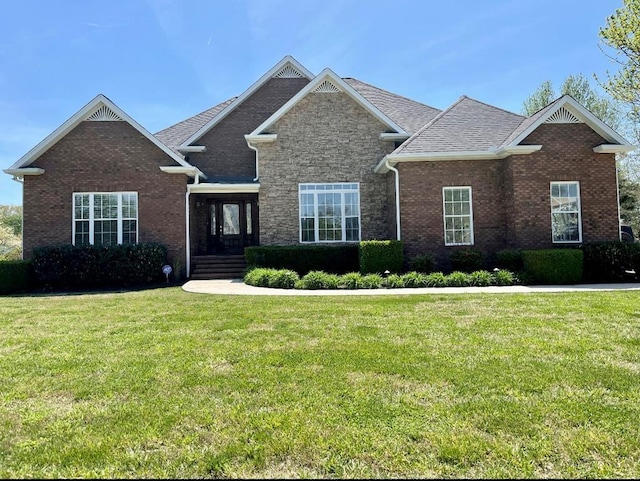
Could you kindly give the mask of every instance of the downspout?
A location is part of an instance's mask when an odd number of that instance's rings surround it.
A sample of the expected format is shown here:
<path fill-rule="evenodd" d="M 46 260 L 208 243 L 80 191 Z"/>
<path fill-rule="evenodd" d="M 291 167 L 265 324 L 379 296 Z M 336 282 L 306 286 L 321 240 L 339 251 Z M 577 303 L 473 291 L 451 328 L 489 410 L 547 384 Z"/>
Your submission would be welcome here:
<path fill-rule="evenodd" d="M 251 150 L 255 151 L 255 170 L 256 176 L 253 180 L 253 182 L 256 182 L 259 178 L 259 170 L 258 153 L 258 149 L 252 145 L 250 141 L 247 138 L 247 144 L 248 146 Z"/>
<path fill-rule="evenodd" d="M 400 203 L 399 180 L 399 173 L 398 169 L 394 167 L 390 164 L 388 159 L 385 159 L 385 167 L 394 172 L 395 176 L 395 194 L 396 216 L 396 230 L 397 240 L 401 240 L 400 210 Z"/>
<path fill-rule="evenodd" d="M 620 210 L 620 204 L 619 181 L 619 162 L 617 156 L 614 156 L 615 167 L 616 177 L 616 194 L 617 198 L 618 220 L 618 233 L 619 241 L 623 240 L 622 239 L 622 222 Z"/>
<path fill-rule="evenodd" d="M 189 188 L 187 183 L 187 191 L 185 195 L 186 203 L 185 202 L 186 222 L 186 276 L 188 280 L 190 273 L 190 193 Z"/>

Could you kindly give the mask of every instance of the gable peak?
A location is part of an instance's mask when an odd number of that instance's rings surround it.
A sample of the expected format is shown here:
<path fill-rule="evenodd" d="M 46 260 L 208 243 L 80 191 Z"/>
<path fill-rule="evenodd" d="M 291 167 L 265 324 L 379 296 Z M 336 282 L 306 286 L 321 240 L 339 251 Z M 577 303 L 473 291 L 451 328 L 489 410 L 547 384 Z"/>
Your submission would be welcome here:
<path fill-rule="evenodd" d="M 305 74 L 299 70 L 290 63 L 287 63 L 285 66 L 272 76 L 272 78 L 305 78 Z"/>
<path fill-rule="evenodd" d="M 582 123 L 582 121 L 575 115 L 571 112 L 563 105 L 551 115 L 547 119 L 544 123 L 553 124 L 563 124 Z"/>
<path fill-rule="evenodd" d="M 116 113 L 106 105 L 102 104 L 99 108 L 82 120 L 89 121 L 125 121 L 122 117 Z"/>
<path fill-rule="evenodd" d="M 337 86 L 329 79 L 326 79 L 311 91 L 314 93 L 335 93 L 343 91 Z"/>

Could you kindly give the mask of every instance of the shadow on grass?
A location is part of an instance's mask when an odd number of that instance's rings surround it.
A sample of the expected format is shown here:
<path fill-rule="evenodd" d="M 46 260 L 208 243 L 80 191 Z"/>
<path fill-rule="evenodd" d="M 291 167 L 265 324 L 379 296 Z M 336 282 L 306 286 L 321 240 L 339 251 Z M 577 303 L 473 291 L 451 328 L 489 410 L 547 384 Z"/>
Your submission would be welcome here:
<path fill-rule="evenodd" d="M 46 297 L 69 296 L 88 295 L 107 294 L 124 293 L 151 290 L 166 288 L 179 287 L 183 285 L 185 281 L 171 281 L 158 283 L 137 285 L 122 287 L 112 287 L 62 290 L 48 289 L 41 288 L 22 291 L 5 294 L 0 294 L 0 297 L 12 298 L 33 297 Z"/>

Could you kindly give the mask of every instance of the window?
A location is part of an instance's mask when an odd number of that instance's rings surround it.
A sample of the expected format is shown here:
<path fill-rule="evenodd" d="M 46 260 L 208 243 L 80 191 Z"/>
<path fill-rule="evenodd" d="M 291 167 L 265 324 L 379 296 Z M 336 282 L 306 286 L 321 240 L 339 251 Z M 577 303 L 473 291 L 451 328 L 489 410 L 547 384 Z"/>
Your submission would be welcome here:
<path fill-rule="evenodd" d="M 470 245 L 474 244 L 473 229 L 472 202 L 471 187 L 443 187 L 443 194 L 444 231 L 445 241 L 445 245 Z"/>
<path fill-rule="evenodd" d="M 554 243 L 558 243 L 581 242 L 581 226 L 580 197 L 579 182 L 551 182 L 550 187 L 551 209 L 552 239 Z"/>
<path fill-rule="evenodd" d="M 336 183 L 332 184 L 299 184 L 300 223 L 300 242 L 347 242 L 360 240 L 359 183 Z"/>
<path fill-rule="evenodd" d="M 137 193 L 126 192 L 128 193 L 73 193 L 73 241 L 74 245 L 85 245 L 90 244 L 100 245 L 133 244 L 137 243 L 138 220 L 138 206 Z"/>

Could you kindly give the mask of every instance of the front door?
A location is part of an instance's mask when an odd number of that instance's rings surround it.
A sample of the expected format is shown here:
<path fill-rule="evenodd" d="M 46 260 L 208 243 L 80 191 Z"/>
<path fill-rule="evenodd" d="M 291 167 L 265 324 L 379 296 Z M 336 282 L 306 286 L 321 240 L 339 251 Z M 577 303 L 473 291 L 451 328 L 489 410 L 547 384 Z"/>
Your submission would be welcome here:
<path fill-rule="evenodd" d="M 249 200 L 209 200 L 209 252 L 213 254 L 242 254 L 245 246 L 254 245 L 253 236 L 254 212 L 253 203 Z"/>

